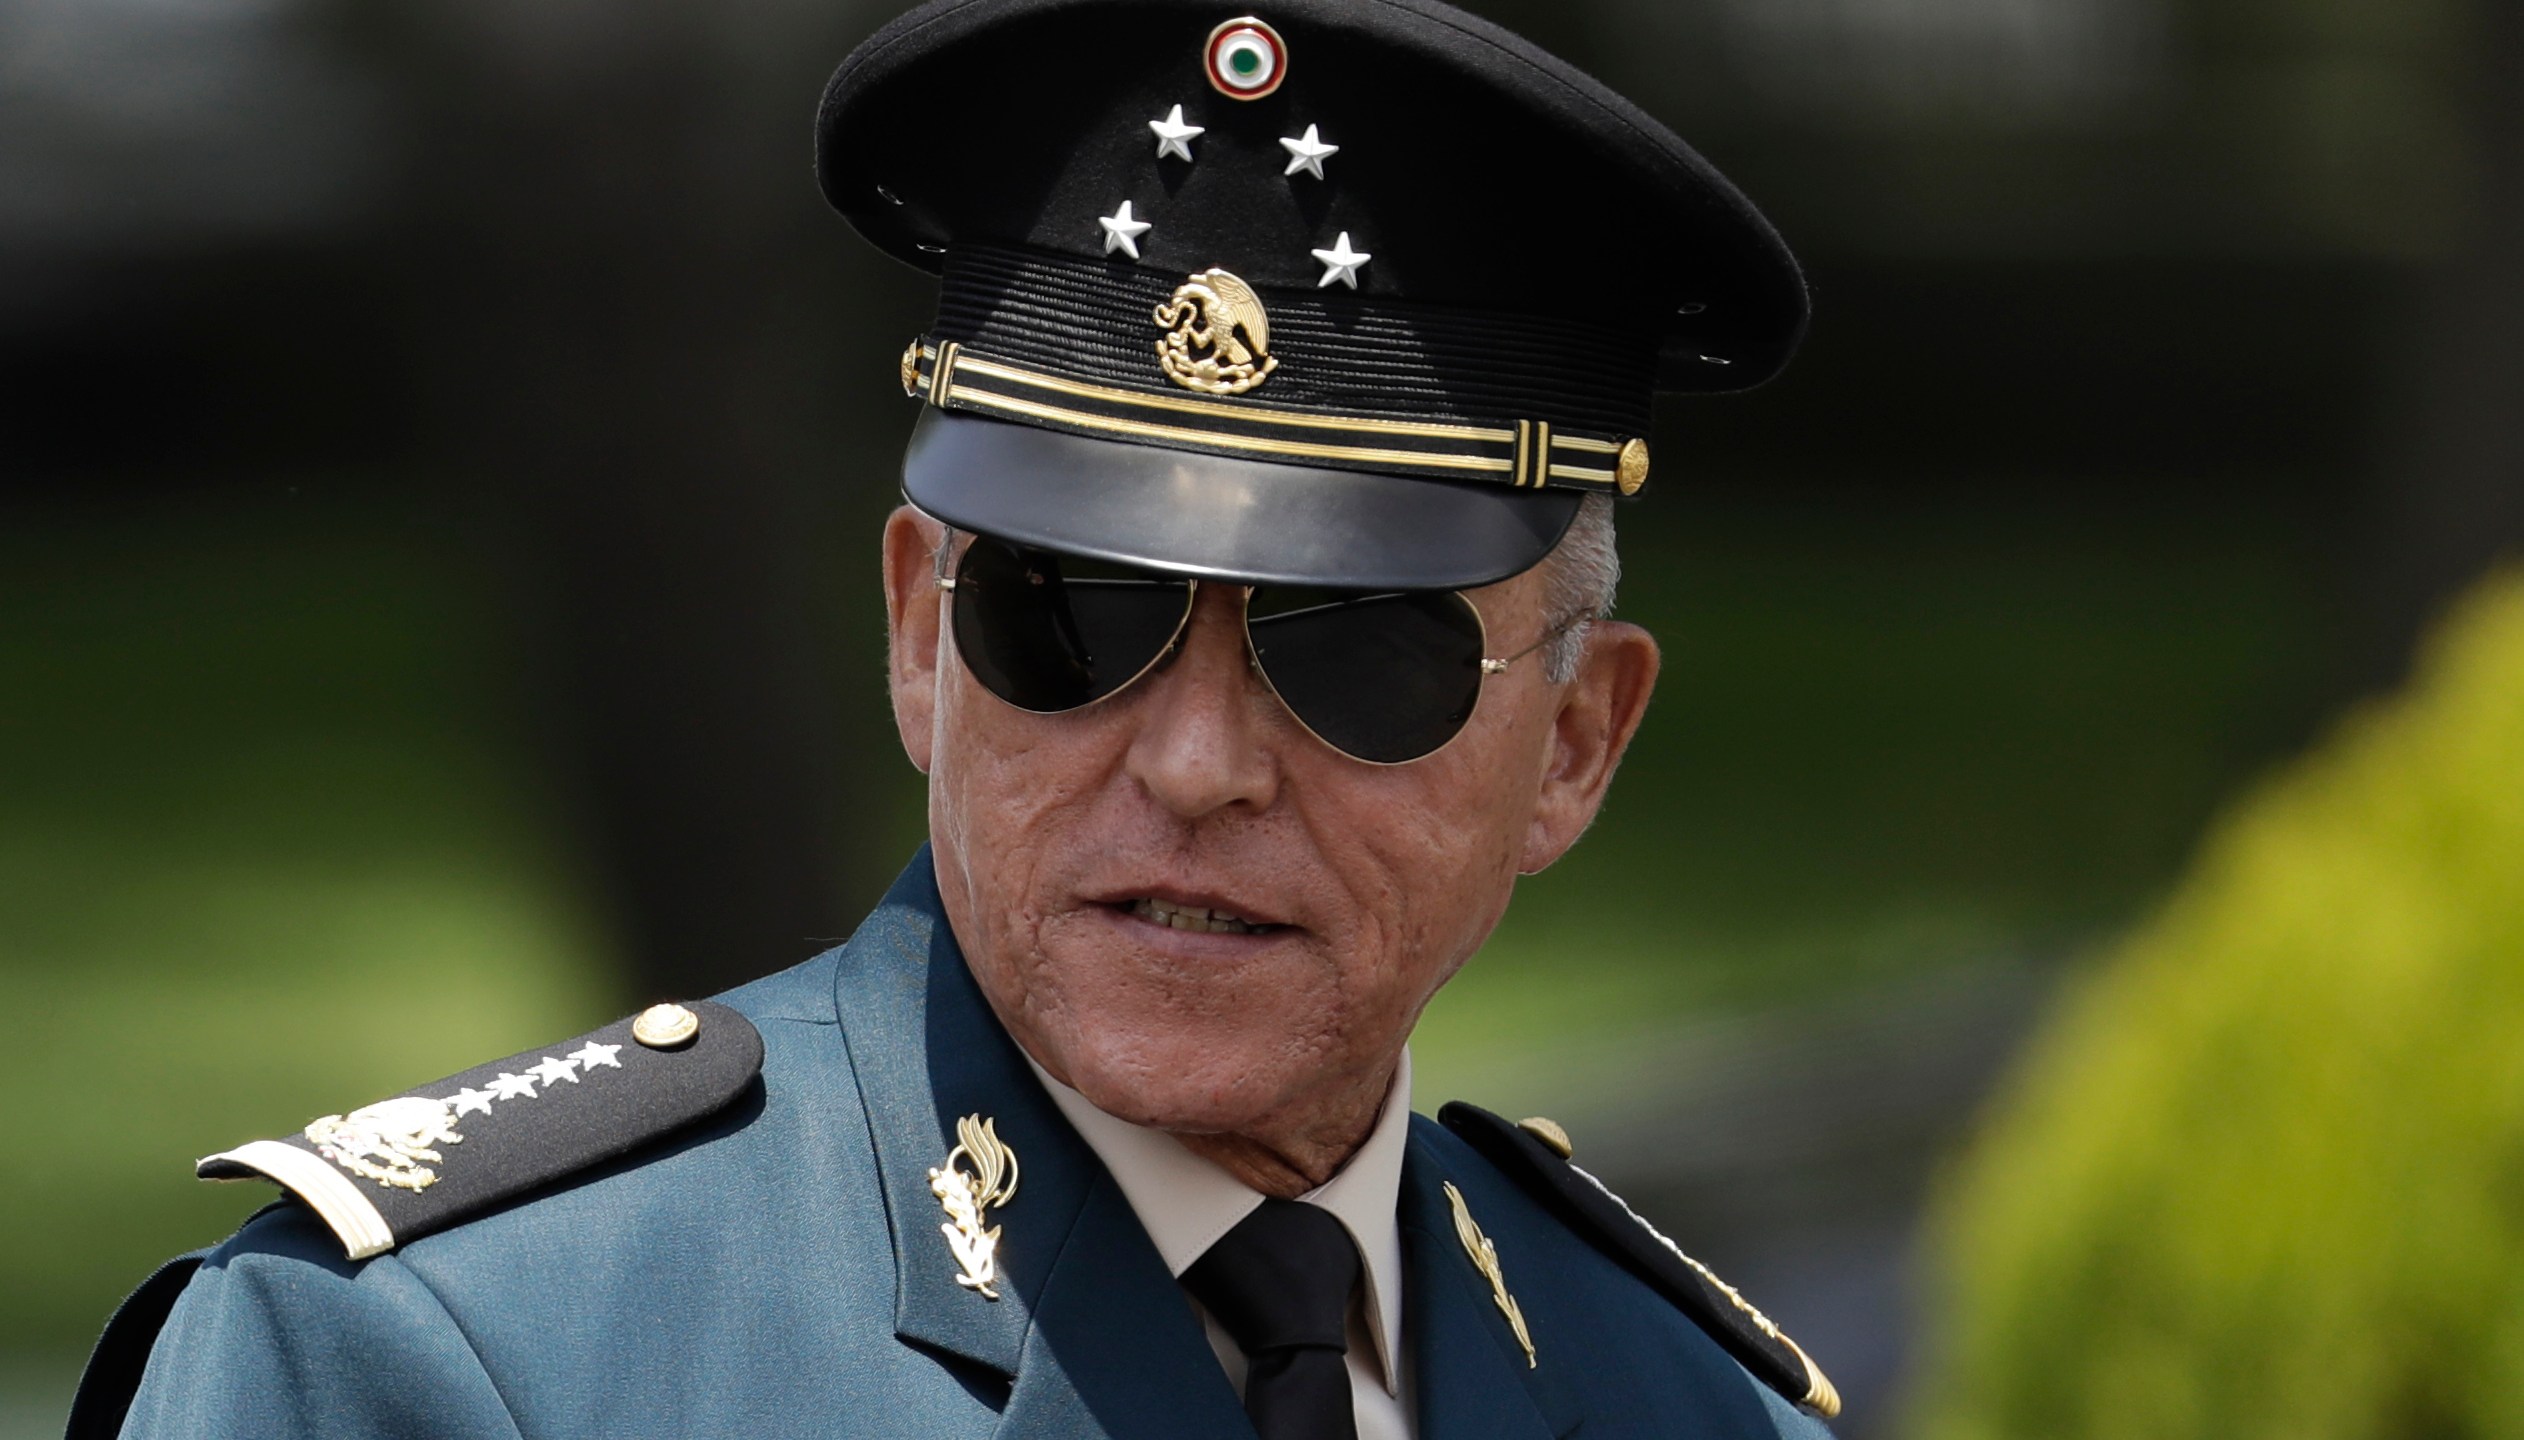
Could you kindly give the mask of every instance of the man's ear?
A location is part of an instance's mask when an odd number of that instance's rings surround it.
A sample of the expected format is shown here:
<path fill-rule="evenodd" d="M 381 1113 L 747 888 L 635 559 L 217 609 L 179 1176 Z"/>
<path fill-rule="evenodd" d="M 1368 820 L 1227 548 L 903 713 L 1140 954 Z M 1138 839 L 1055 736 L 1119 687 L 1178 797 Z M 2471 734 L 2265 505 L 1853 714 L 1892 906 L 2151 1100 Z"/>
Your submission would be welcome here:
<path fill-rule="evenodd" d="M 1576 841 L 1596 816 L 1621 758 L 1646 713 L 1662 660 L 1654 637 L 1639 626 L 1617 621 L 1597 621 L 1590 625 L 1577 675 L 1564 689 L 1553 722 L 1551 750 L 1519 867 L 1521 874 L 1535 874 L 1555 863 Z"/>
<path fill-rule="evenodd" d="M 931 769 L 942 633 L 943 593 L 936 582 L 935 555 L 946 534 L 942 524 L 908 504 L 897 508 L 888 518 L 883 535 L 883 566 L 888 624 L 888 662 L 891 699 L 901 743 L 915 767 L 925 774 Z"/>

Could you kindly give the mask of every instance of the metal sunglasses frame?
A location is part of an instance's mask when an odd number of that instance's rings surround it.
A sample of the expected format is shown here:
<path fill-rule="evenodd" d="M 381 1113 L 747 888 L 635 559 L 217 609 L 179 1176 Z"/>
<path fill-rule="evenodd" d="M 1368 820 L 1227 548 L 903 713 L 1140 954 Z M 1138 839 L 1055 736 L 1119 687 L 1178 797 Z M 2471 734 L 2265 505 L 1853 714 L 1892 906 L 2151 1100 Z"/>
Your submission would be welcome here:
<path fill-rule="evenodd" d="M 1451 746 L 1470 725 L 1471 715 L 1438 746 L 1405 760 L 1381 761 L 1358 756 L 1328 740 L 1285 698 L 1259 658 L 1250 627 L 1249 601 L 1257 586 L 1240 584 L 1240 623 L 1248 665 L 1284 711 L 1309 737 L 1348 760 L 1382 769 L 1426 761 Z M 1197 604 L 1201 585 L 1228 583 L 1149 571 L 1162 578 L 1179 579 L 1186 585 L 1183 609 L 1164 645 L 1131 676 L 1104 694 L 1082 704 L 1055 711 L 1031 711 L 982 686 L 999 703 L 1026 714 L 1072 714 L 1099 706 L 1128 692 L 1164 664 L 1180 648 Z M 1478 663 L 1481 680 L 1505 673 L 1513 664 L 1534 654 L 1559 636 L 1601 617 L 1583 610 L 1556 622 L 1524 648 L 1502 657 L 1483 656 Z M 966 544 L 957 547 L 958 531 L 950 527 L 935 552 L 935 585 L 953 600 L 961 558 L 975 539 L 992 539 L 994 543 L 1012 544 L 973 532 L 963 532 Z M 1488 625 L 1478 606 L 1460 591 L 1444 591 L 1471 615 L 1485 653 L 1488 648 Z M 953 641 L 953 624 L 948 624 L 947 639 Z M 958 556 L 951 568 L 949 554 Z M 1479 694 L 1473 703 L 1477 714 Z"/>

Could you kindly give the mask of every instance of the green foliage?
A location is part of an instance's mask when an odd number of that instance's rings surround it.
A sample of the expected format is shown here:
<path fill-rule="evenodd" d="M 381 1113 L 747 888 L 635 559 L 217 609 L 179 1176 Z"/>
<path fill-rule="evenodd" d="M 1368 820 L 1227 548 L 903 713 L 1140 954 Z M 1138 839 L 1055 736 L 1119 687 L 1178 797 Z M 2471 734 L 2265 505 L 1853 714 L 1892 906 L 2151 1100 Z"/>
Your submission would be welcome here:
<path fill-rule="evenodd" d="M 0 1060 L 0 1357 L 52 1368 L 84 1352 L 115 1301 L 167 1255 L 216 1241 L 273 1192 L 263 1185 L 206 1186 L 190 1176 L 192 1158 L 580 1028 L 618 1005 L 597 969 L 602 951 L 534 781 L 516 766 L 488 691 L 480 588 L 450 547 L 376 519 L 241 506 L 234 516 L 105 517 L 20 528 L 0 547 L 0 970 L 13 1020 Z M 0 1435 L 12 1432 L 17 1392 L 45 1385 L 0 1365 Z"/>
<path fill-rule="evenodd" d="M 2440 1437 L 2524 1435 L 2524 572 L 2490 583 L 2446 626 L 2409 693 L 2354 717 L 2331 741 L 2222 822 L 2169 906 L 2073 992 L 1946 1197 L 1940 1224 L 1948 1342 L 1922 1393 L 1913 1433 L 1941 1440 Z"/>

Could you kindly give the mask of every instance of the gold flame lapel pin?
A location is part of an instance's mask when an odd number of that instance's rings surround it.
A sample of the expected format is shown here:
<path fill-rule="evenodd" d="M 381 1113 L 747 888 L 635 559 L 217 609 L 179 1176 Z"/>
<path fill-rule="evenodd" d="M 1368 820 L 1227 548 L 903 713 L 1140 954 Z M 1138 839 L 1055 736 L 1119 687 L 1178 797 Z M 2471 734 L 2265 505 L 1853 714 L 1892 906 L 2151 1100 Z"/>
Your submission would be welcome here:
<path fill-rule="evenodd" d="M 1495 1246 L 1474 1220 L 1460 1191 L 1449 1181 L 1442 1186 L 1451 1205 L 1457 1234 L 1474 1266 L 1490 1284 L 1494 1302 L 1509 1324 L 1517 1341 L 1527 1356 L 1529 1368 L 1535 1368 L 1538 1363 L 1534 1346 L 1520 1308 L 1506 1286 Z"/>
<path fill-rule="evenodd" d="M 960 1267 L 955 1282 L 993 1301 L 998 1300 L 996 1254 L 1002 1228 L 984 1225 L 989 1210 L 1004 1206 L 1016 1193 L 1020 1170 L 1014 1153 L 995 1134 L 995 1121 L 976 1114 L 964 1117 L 957 1124 L 958 1143 L 941 1167 L 928 1170 L 930 1186 L 949 1219 L 940 1229 Z"/>

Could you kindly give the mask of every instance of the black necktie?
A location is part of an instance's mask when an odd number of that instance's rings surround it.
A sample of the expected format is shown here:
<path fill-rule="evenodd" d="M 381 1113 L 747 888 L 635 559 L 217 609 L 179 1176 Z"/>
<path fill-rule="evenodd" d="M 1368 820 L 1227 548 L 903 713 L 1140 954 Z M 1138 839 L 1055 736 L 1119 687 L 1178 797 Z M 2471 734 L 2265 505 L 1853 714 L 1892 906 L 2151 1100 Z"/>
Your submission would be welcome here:
<path fill-rule="evenodd" d="M 1262 1440 L 1356 1440 L 1356 1426 L 1345 1356 L 1348 1303 L 1361 1271 L 1360 1255 L 1337 1218 L 1313 1205 L 1268 1198 L 1182 1274 L 1182 1281 L 1246 1354 L 1250 1363 L 1243 1404 Z"/>

